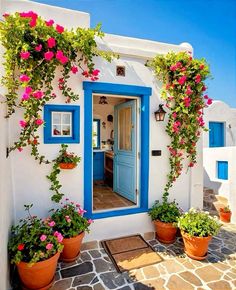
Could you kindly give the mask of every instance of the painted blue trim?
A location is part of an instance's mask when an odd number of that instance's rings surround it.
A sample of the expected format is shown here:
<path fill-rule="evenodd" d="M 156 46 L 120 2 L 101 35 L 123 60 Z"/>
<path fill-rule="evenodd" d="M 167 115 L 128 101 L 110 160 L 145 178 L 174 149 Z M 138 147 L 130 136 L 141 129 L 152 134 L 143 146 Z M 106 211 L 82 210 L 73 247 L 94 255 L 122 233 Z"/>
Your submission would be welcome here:
<path fill-rule="evenodd" d="M 149 108 L 150 95 L 152 94 L 152 88 L 147 87 L 117 84 L 93 82 L 83 82 L 84 94 L 84 207 L 87 211 L 86 216 L 94 219 L 140 213 L 148 211 L 149 173 L 149 124 L 150 121 Z M 92 126 L 93 114 L 92 110 L 93 106 L 93 100 L 92 93 L 114 94 L 140 97 L 141 101 L 141 116 L 140 120 L 141 128 L 141 162 L 140 167 L 141 171 L 140 182 L 140 207 L 116 210 L 106 211 L 99 213 L 93 213 L 92 208 L 92 181 L 93 183 L 92 174 L 93 163 L 92 136 Z"/>
<path fill-rule="evenodd" d="M 45 105 L 44 108 L 44 119 L 45 123 L 44 130 L 44 143 L 47 144 L 51 144 L 72 143 L 80 143 L 80 106 L 72 105 L 57 105 L 51 104 L 53 105 Z M 52 136 L 51 130 L 52 124 L 52 113 L 53 111 L 60 112 L 71 112 L 72 114 L 72 136 L 70 137 L 62 136 L 64 137 L 56 137 Z"/>
<path fill-rule="evenodd" d="M 209 122 L 209 147 L 224 147 L 225 145 L 225 123 L 223 122 L 211 122 L 213 121 Z"/>
<path fill-rule="evenodd" d="M 97 122 L 98 131 L 97 134 L 98 132 L 97 138 L 97 142 L 98 146 L 97 147 L 93 147 L 93 149 L 100 149 L 101 145 L 100 140 L 100 134 L 101 130 L 100 125 L 101 127 L 101 123 L 100 119 L 95 119 L 97 118 L 93 119 L 93 122 Z"/>
<path fill-rule="evenodd" d="M 228 180 L 228 161 L 217 161 L 217 178 L 220 179 L 224 180 Z"/>

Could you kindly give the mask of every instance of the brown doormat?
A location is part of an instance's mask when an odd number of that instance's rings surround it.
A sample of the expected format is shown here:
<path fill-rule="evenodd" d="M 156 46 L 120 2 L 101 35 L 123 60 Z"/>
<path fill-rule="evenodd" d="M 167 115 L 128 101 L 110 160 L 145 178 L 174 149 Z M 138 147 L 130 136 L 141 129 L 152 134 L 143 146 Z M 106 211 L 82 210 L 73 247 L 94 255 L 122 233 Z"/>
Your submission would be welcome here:
<path fill-rule="evenodd" d="M 102 244 L 105 250 L 111 259 L 116 268 L 120 272 L 122 272 L 143 267 L 157 263 L 161 262 L 163 260 L 151 247 L 143 238 L 141 235 L 132 235 L 134 236 L 129 236 L 108 240 L 102 241 Z"/>

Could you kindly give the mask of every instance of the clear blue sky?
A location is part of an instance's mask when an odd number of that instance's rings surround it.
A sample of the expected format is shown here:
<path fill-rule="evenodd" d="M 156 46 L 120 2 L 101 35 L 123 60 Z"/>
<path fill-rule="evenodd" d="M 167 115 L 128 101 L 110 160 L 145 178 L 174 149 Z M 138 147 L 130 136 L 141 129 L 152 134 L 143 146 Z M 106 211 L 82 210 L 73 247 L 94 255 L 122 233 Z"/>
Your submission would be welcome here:
<path fill-rule="evenodd" d="M 198 58 L 205 57 L 210 66 L 213 79 L 208 82 L 209 87 L 208 92 L 209 96 L 215 99 L 223 100 L 231 106 L 236 108 L 236 0 L 37 0 L 37 2 L 69 8 L 90 13 L 92 27 L 101 22 L 103 31 L 109 33 L 148 39 L 163 42 L 178 44 L 185 42 L 191 43 L 194 48 L 194 56 Z"/>

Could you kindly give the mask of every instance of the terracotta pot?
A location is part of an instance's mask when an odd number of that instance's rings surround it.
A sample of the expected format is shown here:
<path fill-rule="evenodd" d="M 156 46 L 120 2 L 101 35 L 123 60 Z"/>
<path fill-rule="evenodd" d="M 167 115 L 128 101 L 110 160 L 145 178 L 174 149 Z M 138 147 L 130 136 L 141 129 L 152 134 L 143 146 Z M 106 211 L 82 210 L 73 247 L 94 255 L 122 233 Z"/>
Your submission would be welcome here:
<path fill-rule="evenodd" d="M 62 169 L 72 169 L 76 167 L 76 164 L 74 163 L 59 163 L 59 167 Z"/>
<path fill-rule="evenodd" d="M 65 262 L 71 262 L 75 260 L 78 256 L 80 252 L 82 241 L 84 237 L 85 233 L 83 232 L 78 235 L 74 237 L 70 238 L 64 238 L 62 244 L 63 242 L 64 247 L 60 257 L 60 261 L 61 260 Z"/>
<path fill-rule="evenodd" d="M 32 267 L 28 266 L 28 263 L 22 262 L 20 262 L 17 266 L 18 271 L 22 286 L 23 289 L 36 290 L 45 290 L 49 289 L 52 285 L 54 281 L 54 277 L 60 253 L 58 253 L 46 260 L 35 263 Z"/>
<path fill-rule="evenodd" d="M 220 211 L 219 216 L 220 214 L 220 220 L 226 223 L 230 223 L 232 213 L 230 212 L 228 212 Z"/>
<path fill-rule="evenodd" d="M 156 232 L 156 236 L 159 241 L 163 243 L 169 244 L 174 242 L 176 238 L 176 235 L 177 229 L 174 225 L 173 227 L 173 223 L 168 223 L 162 222 L 158 220 L 155 220 L 154 223 Z"/>
<path fill-rule="evenodd" d="M 191 237 L 190 235 L 183 231 L 181 231 L 182 236 L 183 238 L 185 250 L 185 253 L 191 258 L 197 260 L 202 260 L 206 259 L 207 255 L 208 247 L 210 240 L 211 242 L 212 236 L 204 237 Z"/>

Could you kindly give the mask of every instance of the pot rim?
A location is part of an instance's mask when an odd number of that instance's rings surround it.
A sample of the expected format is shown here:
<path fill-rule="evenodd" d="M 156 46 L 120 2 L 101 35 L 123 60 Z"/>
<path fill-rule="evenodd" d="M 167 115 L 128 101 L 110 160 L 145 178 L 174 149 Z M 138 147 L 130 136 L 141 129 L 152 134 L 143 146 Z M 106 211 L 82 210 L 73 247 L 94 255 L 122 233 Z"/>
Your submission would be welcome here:
<path fill-rule="evenodd" d="M 39 261 L 35 263 L 31 266 L 28 265 L 31 263 L 22 261 L 19 263 L 15 265 L 17 266 L 21 266 L 19 267 L 26 268 L 27 266 L 27 269 L 30 268 L 34 267 L 36 265 L 39 267 L 43 265 L 44 262 L 49 262 L 49 263 L 56 259 L 60 259 L 59 258 L 61 252 L 58 251 L 58 252 L 54 254 L 54 255 L 49 258 L 46 259 L 42 261 Z"/>
<path fill-rule="evenodd" d="M 210 235 L 206 237 L 194 236 L 188 235 L 190 234 L 182 230 L 179 231 L 181 231 L 181 235 L 183 236 L 187 236 L 188 238 L 203 239 L 210 239 L 214 236 Z"/>

